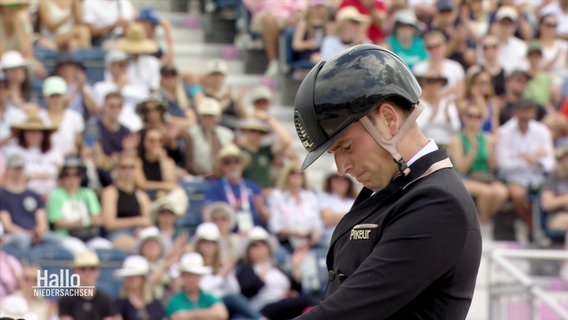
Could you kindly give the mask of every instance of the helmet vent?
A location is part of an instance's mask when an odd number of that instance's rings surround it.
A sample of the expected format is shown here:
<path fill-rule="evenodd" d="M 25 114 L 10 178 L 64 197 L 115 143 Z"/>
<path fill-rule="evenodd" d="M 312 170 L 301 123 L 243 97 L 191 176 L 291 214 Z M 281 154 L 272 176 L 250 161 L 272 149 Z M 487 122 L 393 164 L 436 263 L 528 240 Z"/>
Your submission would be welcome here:
<path fill-rule="evenodd" d="M 311 151 L 312 150 L 316 147 L 314 142 L 311 139 L 305 127 L 297 110 L 295 112 L 294 118 L 294 122 L 297 134 L 301 142 L 307 151 Z"/>

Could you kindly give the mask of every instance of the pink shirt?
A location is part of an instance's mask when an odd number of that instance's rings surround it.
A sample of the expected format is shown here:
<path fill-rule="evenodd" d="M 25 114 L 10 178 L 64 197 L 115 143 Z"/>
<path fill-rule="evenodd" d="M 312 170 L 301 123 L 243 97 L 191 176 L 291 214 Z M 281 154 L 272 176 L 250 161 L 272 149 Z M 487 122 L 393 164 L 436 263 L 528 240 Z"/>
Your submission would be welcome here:
<path fill-rule="evenodd" d="M 0 299 L 2 299 L 14 292 L 17 291 L 19 283 L 18 282 L 18 278 L 23 276 L 23 269 L 21 265 L 15 257 L 8 254 L 0 250 L 0 265 L 4 267 L 2 267 L 3 272 L 0 272 Z"/>
<path fill-rule="evenodd" d="M 270 12 L 278 17 L 287 18 L 293 14 L 305 10 L 307 6 L 307 0 L 243 0 L 244 4 L 251 12 L 253 16 L 260 13 Z"/>

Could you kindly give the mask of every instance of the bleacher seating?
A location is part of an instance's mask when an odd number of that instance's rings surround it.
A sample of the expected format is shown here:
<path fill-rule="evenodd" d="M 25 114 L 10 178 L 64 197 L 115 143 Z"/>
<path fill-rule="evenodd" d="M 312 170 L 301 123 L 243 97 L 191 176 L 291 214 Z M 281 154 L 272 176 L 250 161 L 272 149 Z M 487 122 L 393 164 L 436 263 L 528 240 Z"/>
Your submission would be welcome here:
<path fill-rule="evenodd" d="M 288 66 L 289 71 L 293 72 L 294 70 L 301 69 L 310 69 L 315 65 L 310 61 L 301 59 L 300 52 L 293 49 L 292 45 L 295 27 L 288 27 L 281 32 L 280 43 L 280 56 L 281 64 Z"/>

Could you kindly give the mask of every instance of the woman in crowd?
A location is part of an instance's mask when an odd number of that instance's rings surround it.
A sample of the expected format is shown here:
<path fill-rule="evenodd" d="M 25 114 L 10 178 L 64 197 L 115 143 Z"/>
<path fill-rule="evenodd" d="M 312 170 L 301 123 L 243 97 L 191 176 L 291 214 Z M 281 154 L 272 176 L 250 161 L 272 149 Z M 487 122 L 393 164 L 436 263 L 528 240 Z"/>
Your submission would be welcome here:
<path fill-rule="evenodd" d="M 31 113 L 26 121 L 18 125 L 12 126 L 12 133 L 18 142 L 18 146 L 14 147 L 15 151 L 21 153 L 26 160 L 25 172 L 27 179 L 27 185 L 29 189 L 41 195 L 46 196 L 57 187 L 57 178 L 60 168 L 63 163 L 63 156 L 59 150 L 52 147 L 51 140 L 51 136 L 56 129 L 45 124 L 37 113 Z"/>
<path fill-rule="evenodd" d="M 565 40 L 560 38 L 557 30 L 558 20 L 555 14 L 544 14 L 539 19 L 538 30 L 537 34 L 538 40 L 542 47 L 542 58 L 541 67 L 551 75 L 554 84 L 557 85 L 561 83 L 567 74 L 568 62 L 568 44 Z"/>
<path fill-rule="evenodd" d="M 203 290 L 223 300 L 231 316 L 241 319 L 258 319 L 262 316 L 252 308 L 247 298 L 241 295 L 235 272 L 235 261 L 231 261 L 223 260 L 224 256 L 219 245 L 220 235 L 219 230 L 215 224 L 211 222 L 204 222 L 197 227 L 194 243 L 195 251 L 203 257 L 204 265 L 211 268 L 211 273 L 203 277 L 200 286 Z"/>
<path fill-rule="evenodd" d="M 428 58 L 428 54 L 426 50 L 424 42 L 419 34 L 418 21 L 413 11 L 406 9 L 398 11 L 395 15 L 395 22 L 391 36 L 387 37 L 386 43 L 394 53 L 401 57 L 402 60 L 411 68 L 419 62 Z"/>
<path fill-rule="evenodd" d="M 26 265 L 23 269 L 22 285 L 19 292 L 16 292 L 14 295 L 23 297 L 27 303 L 29 312 L 28 315 L 36 315 L 38 320 L 45 319 L 54 319 L 57 315 L 57 305 L 54 300 L 49 300 L 44 297 L 34 294 L 34 286 L 37 286 L 38 281 L 37 280 L 38 270 L 41 270 L 41 267 L 37 265 Z M 5 299 L 3 303 L 7 303 Z"/>
<path fill-rule="evenodd" d="M 292 44 L 292 48 L 296 51 L 300 52 L 300 60 L 310 61 L 315 64 L 320 61 L 320 48 L 326 33 L 329 21 L 329 11 L 324 0 L 310 0 L 308 8 L 303 19 L 299 21 L 295 27 Z"/>
<path fill-rule="evenodd" d="M 8 82 L 8 103 L 27 111 L 31 109 L 37 110 L 38 106 L 32 102 L 36 102 L 32 98 L 31 74 L 28 68 L 29 66 L 20 52 L 16 51 L 7 51 L 2 54 L 0 61 L 0 66 L 5 74 Z"/>
<path fill-rule="evenodd" d="M 242 248 L 241 243 L 241 239 L 237 233 L 233 232 L 236 225 L 236 215 L 235 211 L 228 203 L 220 201 L 214 202 L 207 205 L 203 208 L 203 221 L 215 223 L 220 233 L 218 242 L 223 261 L 235 264 L 240 258 Z"/>
<path fill-rule="evenodd" d="M 194 125 L 196 121 L 196 116 L 194 111 L 191 107 L 189 98 L 186 93 L 183 87 L 183 82 L 178 73 L 177 68 L 170 66 L 163 66 L 160 71 L 160 93 L 163 97 L 167 106 L 166 112 L 169 114 L 168 123 L 177 127 L 184 131 L 186 131 Z"/>
<path fill-rule="evenodd" d="M 174 160 L 168 156 L 163 143 L 164 135 L 161 129 L 154 127 L 149 127 L 141 131 L 140 143 L 138 151 L 138 157 L 136 169 L 136 180 L 137 186 L 144 190 L 150 195 L 151 199 L 156 199 L 178 187 L 176 181 L 176 168 Z"/>
<path fill-rule="evenodd" d="M 136 187 L 136 176 L 137 164 L 136 157 L 130 153 L 124 152 L 119 157 L 116 167 L 113 172 L 113 183 L 102 190 L 101 197 L 104 226 L 107 232 L 108 239 L 112 241 L 114 246 L 126 252 L 132 251 L 136 242 L 136 235 L 140 229 L 151 225 L 152 223 L 150 216 L 150 200 L 145 192 Z"/>
<path fill-rule="evenodd" d="M 123 278 L 123 283 L 119 298 L 116 304 L 119 313 L 124 320 L 136 320 L 140 319 L 151 320 L 160 320 L 164 319 L 164 311 L 160 302 L 153 298 L 151 287 L 146 278 L 149 272 L 149 263 L 143 256 L 133 255 L 128 257 L 124 260 L 122 268 L 116 271 L 116 276 Z"/>
<path fill-rule="evenodd" d="M 321 49 L 320 51 L 322 60 L 327 60 L 336 54 L 346 49 L 356 45 L 368 42 L 366 32 L 369 22 L 369 17 L 362 15 L 354 6 L 348 6 L 339 10 L 336 17 L 334 29 L 335 29 L 333 34 L 325 36 L 321 45 Z"/>
<path fill-rule="evenodd" d="M 498 59 L 499 53 L 499 40 L 494 34 L 486 34 L 481 40 L 478 45 L 479 49 L 481 52 L 482 61 L 480 65 L 483 69 L 487 71 L 491 76 L 493 88 L 496 96 L 502 96 L 505 92 L 505 69 L 501 65 Z"/>
<path fill-rule="evenodd" d="M 473 66 L 468 71 L 464 97 L 463 100 L 458 103 L 460 110 L 465 110 L 470 105 L 477 105 L 482 110 L 486 110 L 482 113 L 487 116 L 483 119 L 482 130 L 487 133 L 496 133 L 499 126 L 499 107 L 500 103 L 495 95 L 491 77 L 488 71 L 478 66 Z"/>
<path fill-rule="evenodd" d="M 509 196 L 506 186 L 500 181 L 496 179 L 494 173 L 496 168 L 495 147 L 495 142 L 493 137 L 482 131 L 482 121 L 486 116 L 487 109 L 479 105 L 472 104 L 462 112 L 463 127 L 462 131 L 453 136 L 448 148 L 448 152 L 456 169 L 463 177 L 464 184 L 469 192 L 474 198 L 482 226 L 483 236 L 489 236 L 492 218 L 502 207 L 507 200 Z"/>
<path fill-rule="evenodd" d="M 323 193 L 319 195 L 318 202 L 320 205 L 320 216 L 324 225 L 324 229 L 320 244 L 324 247 L 328 247 L 334 229 L 339 222 L 352 206 L 356 196 L 356 192 L 354 182 L 349 177 L 340 175 L 336 173 L 331 173 L 325 179 Z"/>
<path fill-rule="evenodd" d="M 86 48 L 91 46 L 91 35 L 89 29 L 86 25 L 81 24 L 82 8 L 82 4 L 80 1 L 66 0 L 40 0 L 38 10 L 40 28 L 40 32 L 43 38 L 43 45 L 49 40 L 53 45 L 52 49 L 56 51 L 63 50 L 71 51 L 81 48 Z"/>

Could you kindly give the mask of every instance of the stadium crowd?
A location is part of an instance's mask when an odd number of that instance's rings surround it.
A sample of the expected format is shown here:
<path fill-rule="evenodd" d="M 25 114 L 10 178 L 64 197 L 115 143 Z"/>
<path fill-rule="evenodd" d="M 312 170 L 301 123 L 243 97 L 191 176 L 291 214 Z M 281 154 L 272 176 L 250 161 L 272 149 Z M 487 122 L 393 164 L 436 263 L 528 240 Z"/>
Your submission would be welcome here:
<path fill-rule="evenodd" d="M 152 8 L 135 8 L 133 0 L 0 0 L 0 293 L 0 314 L 18 314 L 29 319 L 291 319 L 315 304 L 328 276 L 318 263 L 325 254 L 333 229 L 354 202 L 357 186 L 352 179 L 329 172 L 322 186 L 314 186 L 300 169 L 298 156 L 287 127 L 271 114 L 276 92 L 267 86 L 236 90 L 227 85 L 228 62 L 211 58 L 203 72 L 176 68 L 172 24 Z M 568 225 L 568 0 L 242 0 L 214 0 L 215 12 L 225 17 L 246 13 L 247 28 L 241 31 L 262 39 L 268 60 L 266 77 L 284 76 L 283 64 L 289 63 L 291 78 L 302 79 L 312 65 L 354 45 L 373 42 L 393 50 L 410 67 L 422 86 L 425 110 L 417 121 L 427 136 L 449 152 L 455 167 L 476 202 L 484 238 L 492 239 L 495 214 L 508 210 L 516 215 L 517 241 L 530 241 L 530 231 L 536 228 L 532 202 L 539 201 L 545 215 L 543 227 L 566 232 Z M 82 286 L 101 285 L 93 297 L 65 297 L 55 300 L 33 295 L 39 271 L 49 259 L 68 262 L 55 268 L 70 268 L 80 276 Z M 105 66 L 92 67 L 94 56 Z M 280 41 L 287 31 L 291 41 Z"/>

